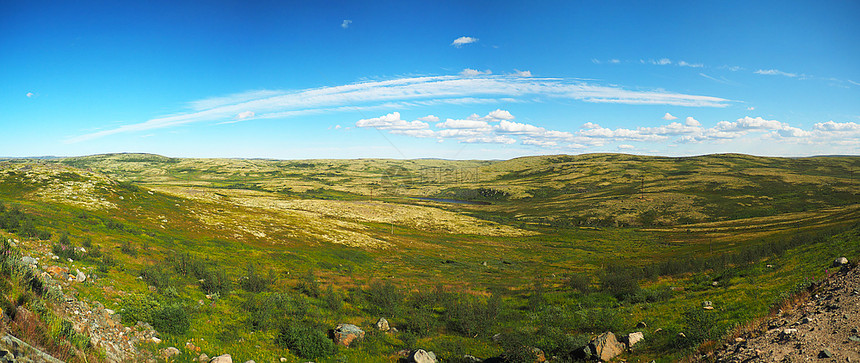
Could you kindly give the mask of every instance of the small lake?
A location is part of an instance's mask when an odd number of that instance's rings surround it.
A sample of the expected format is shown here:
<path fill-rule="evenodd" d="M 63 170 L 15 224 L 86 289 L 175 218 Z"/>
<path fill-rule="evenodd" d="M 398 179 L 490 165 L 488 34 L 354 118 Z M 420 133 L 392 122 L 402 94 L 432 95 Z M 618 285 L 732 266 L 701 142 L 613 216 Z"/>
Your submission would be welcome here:
<path fill-rule="evenodd" d="M 471 201 L 461 200 L 442 198 L 417 197 L 411 197 L 410 199 L 422 200 L 427 201 L 431 201 L 449 203 L 459 204 L 474 205 L 489 205 L 492 203 L 480 201 Z"/>

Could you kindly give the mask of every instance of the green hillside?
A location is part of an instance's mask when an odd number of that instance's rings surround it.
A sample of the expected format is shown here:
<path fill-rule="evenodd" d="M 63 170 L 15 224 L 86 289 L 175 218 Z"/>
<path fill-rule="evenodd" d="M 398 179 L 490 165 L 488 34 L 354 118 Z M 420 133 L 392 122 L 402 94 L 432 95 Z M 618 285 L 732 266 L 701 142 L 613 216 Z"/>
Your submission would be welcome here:
<path fill-rule="evenodd" d="M 466 354 L 482 358 L 504 355 L 510 361 L 531 360 L 530 346 L 563 360 L 597 334 L 610 330 L 618 334 L 633 331 L 638 321 L 648 322 L 643 347 L 626 354 L 628 361 L 673 360 L 688 354 L 703 342 L 717 339 L 730 328 L 761 316 L 802 285 L 821 278 L 834 257 L 860 258 L 860 157 L 768 158 L 732 154 L 677 158 L 606 154 L 539 156 L 502 161 L 177 159 L 145 154 L 115 154 L 61 159 L 0 161 L 0 237 L 19 241 L 16 253 L 41 258 L 37 273 L 54 266 L 95 276 L 83 283 L 61 283 L 63 291 L 83 301 L 98 301 L 121 315 L 123 325 L 145 320 L 157 330 L 162 341 L 139 346 L 155 355 L 169 345 L 181 350 L 175 361 L 231 353 L 234 360 L 277 361 L 395 361 L 401 349 L 432 349 L 443 361 L 458 361 Z M 7 271 L 6 305 L 37 311 L 31 304 L 57 304 L 42 293 L 14 286 L 16 272 Z M 329 347 L 328 331 L 340 323 L 358 324 L 368 335 L 350 347 Z M 99 344 L 78 344 L 66 360 L 100 359 Z M 379 317 L 386 317 L 399 332 L 386 334 L 373 327 Z M 701 301 L 712 301 L 715 309 L 702 316 Z M 714 331 L 696 331 L 705 321 Z"/>

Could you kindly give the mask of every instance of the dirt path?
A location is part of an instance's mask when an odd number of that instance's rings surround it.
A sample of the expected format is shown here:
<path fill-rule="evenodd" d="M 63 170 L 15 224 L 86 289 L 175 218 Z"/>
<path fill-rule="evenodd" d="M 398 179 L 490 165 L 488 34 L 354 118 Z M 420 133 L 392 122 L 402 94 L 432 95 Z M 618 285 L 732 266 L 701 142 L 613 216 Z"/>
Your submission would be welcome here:
<path fill-rule="evenodd" d="M 743 335 L 734 342 L 718 350 L 712 355 L 701 359 L 722 362 L 801 362 L 810 361 L 833 362 L 860 362 L 860 292 L 860 267 L 844 268 L 826 280 L 812 292 L 806 300 L 799 303 L 792 311 L 784 312 L 778 316 L 767 320 L 755 331 Z"/>

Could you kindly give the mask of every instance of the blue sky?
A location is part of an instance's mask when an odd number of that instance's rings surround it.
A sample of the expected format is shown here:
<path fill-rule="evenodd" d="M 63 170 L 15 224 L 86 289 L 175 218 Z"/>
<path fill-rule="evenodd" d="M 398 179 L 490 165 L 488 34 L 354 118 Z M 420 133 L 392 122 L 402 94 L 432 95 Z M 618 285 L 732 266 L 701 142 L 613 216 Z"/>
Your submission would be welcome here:
<path fill-rule="evenodd" d="M 115 152 L 142 152 L 191 157 L 334 158 L 381 157 L 402 158 L 503 159 L 525 155 L 612 152 L 670 156 L 728 152 L 783 156 L 860 153 L 860 3 L 853 1 L 787 2 L 575 2 L 437 1 L 345 2 L 323 1 L 293 2 L 88 2 L 0 1 L 0 156 L 81 155 Z"/>

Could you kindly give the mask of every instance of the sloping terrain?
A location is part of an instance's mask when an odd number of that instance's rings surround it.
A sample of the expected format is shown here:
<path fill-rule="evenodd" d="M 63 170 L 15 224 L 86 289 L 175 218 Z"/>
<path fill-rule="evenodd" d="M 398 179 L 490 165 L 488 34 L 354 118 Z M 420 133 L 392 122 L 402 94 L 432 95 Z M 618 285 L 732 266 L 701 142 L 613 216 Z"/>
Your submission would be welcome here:
<path fill-rule="evenodd" d="M 116 154 L 51 160 L 0 160 L 0 237 L 19 240 L 22 253 L 41 258 L 40 268 L 66 272 L 64 281 L 80 303 L 115 311 L 129 330 L 140 321 L 155 326 L 159 340 L 139 345 L 143 355 L 159 356 L 168 347 L 177 348 L 176 361 L 229 352 L 239 361 L 388 361 L 400 359 L 399 351 L 420 348 L 434 350 L 442 361 L 459 361 L 465 355 L 531 361 L 523 346 L 539 348 L 560 361 L 571 359 L 573 351 L 596 335 L 610 330 L 621 336 L 642 321 L 648 322 L 644 343 L 621 357 L 629 361 L 676 360 L 692 352 L 699 343 L 716 340 L 733 326 L 763 315 L 799 283 L 821 276 L 834 255 L 860 256 L 860 157 L 786 159 L 733 155 L 669 158 L 608 154 L 530 157 L 503 161 L 393 160 L 299 160 L 177 159 L 145 154 Z M 297 337 L 315 337 L 324 348 L 329 330 L 342 323 L 356 324 L 368 333 L 356 346 L 309 351 Z M 5 297 L 15 308 L 36 309 L 21 288 Z M 383 316 L 400 332 L 382 333 L 373 326 Z M 82 283 L 69 279 L 78 269 L 91 278 Z M 714 303 L 709 315 L 700 315 L 703 300 Z M 78 333 L 87 335 L 85 325 L 73 325 Z M 694 332 L 700 325 L 713 326 L 713 330 Z"/>
<path fill-rule="evenodd" d="M 860 294 L 860 274 L 857 267 L 847 267 L 835 273 L 804 295 L 805 299 L 801 300 L 788 311 L 782 311 L 774 318 L 766 320 L 752 331 L 741 335 L 732 343 L 717 351 L 701 358 L 723 362 L 797 362 L 814 360 L 844 362 L 853 362 L 860 361 Z"/>

